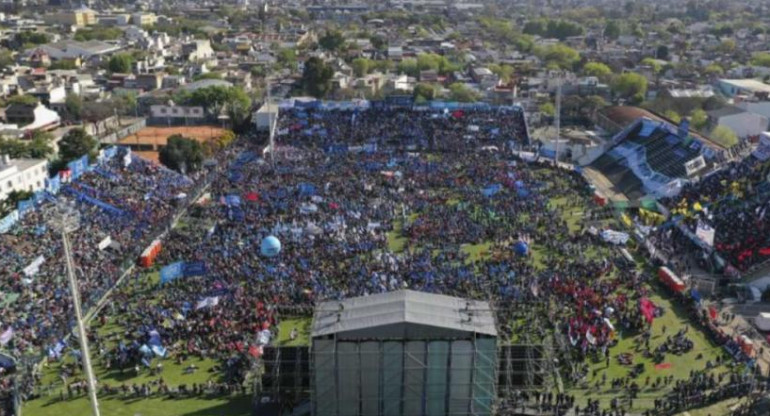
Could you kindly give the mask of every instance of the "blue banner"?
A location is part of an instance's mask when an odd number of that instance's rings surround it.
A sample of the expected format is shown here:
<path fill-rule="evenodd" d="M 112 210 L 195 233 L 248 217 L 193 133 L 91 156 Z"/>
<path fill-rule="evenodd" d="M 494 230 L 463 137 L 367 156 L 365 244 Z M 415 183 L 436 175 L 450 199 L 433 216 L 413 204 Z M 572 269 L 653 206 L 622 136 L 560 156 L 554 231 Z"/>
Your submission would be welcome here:
<path fill-rule="evenodd" d="M 55 175 L 54 177 L 46 179 L 46 188 L 50 194 L 58 194 L 59 191 L 61 187 L 61 181 L 59 176 Z"/>
<path fill-rule="evenodd" d="M 300 196 L 312 196 L 316 194 L 316 188 L 314 185 L 306 183 L 300 183 L 299 185 L 298 183 L 298 188 Z"/>
<path fill-rule="evenodd" d="M 196 276 L 200 276 L 206 274 L 207 269 L 204 262 L 199 261 L 197 262 L 185 262 L 182 268 L 182 272 L 185 277 Z"/>
<path fill-rule="evenodd" d="M 177 262 L 166 266 L 161 269 L 160 274 L 160 284 L 162 285 L 166 283 L 176 279 L 183 276 L 183 268 L 184 262 Z"/>
<path fill-rule="evenodd" d="M 9 231 L 12 227 L 19 219 L 19 215 L 18 211 L 14 210 L 8 215 L 0 220 L 0 233 L 5 233 Z"/>
<path fill-rule="evenodd" d="M 34 209 L 34 201 L 35 200 L 31 199 L 29 200 L 19 201 L 17 205 L 17 210 L 20 216 L 24 216 L 25 214 L 33 209 Z"/>

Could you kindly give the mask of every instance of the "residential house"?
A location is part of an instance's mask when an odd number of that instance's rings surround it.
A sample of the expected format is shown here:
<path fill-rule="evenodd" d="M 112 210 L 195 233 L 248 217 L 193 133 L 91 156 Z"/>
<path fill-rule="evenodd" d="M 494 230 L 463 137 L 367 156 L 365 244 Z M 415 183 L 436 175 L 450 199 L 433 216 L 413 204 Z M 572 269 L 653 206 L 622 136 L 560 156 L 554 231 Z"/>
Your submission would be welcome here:
<path fill-rule="evenodd" d="M 9 105 L 5 110 L 5 122 L 10 125 L 3 126 L 5 130 L 14 130 L 23 132 L 37 130 L 48 130 L 56 128 L 60 125 L 61 119 L 59 115 L 55 112 L 38 103 L 37 105 L 14 104 Z"/>
<path fill-rule="evenodd" d="M 212 58 L 215 54 L 212 48 L 209 40 L 194 40 L 194 41 L 183 44 L 182 49 L 182 54 L 184 59 L 190 61 L 206 60 Z"/>
<path fill-rule="evenodd" d="M 404 52 L 402 47 L 398 46 L 398 47 L 393 46 L 395 47 L 388 47 L 387 52 L 388 59 L 392 60 L 393 61 L 398 61 L 402 60 L 404 56 Z"/>
<path fill-rule="evenodd" d="M 80 27 L 94 25 L 97 23 L 96 12 L 86 7 L 82 7 L 78 9 L 70 11 L 63 11 L 43 16 L 45 23 L 66 26 L 73 26 Z"/>
<path fill-rule="evenodd" d="M 752 97 L 762 100 L 768 100 L 770 93 L 770 85 L 764 83 L 760 81 L 752 79 L 718 79 L 718 86 L 722 93 L 729 97 L 741 96 Z"/>
<path fill-rule="evenodd" d="M 492 88 L 496 86 L 499 81 L 499 77 L 486 67 L 474 67 L 471 71 L 471 76 L 474 81 L 479 84 L 480 88 L 484 90 Z"/>
<path fill-rule="evenodd" d="M 44 189 L 46 180 L 48 176 L 48 167 L 47 160 L 43 159 L 11 159 L 7 154 L 0 156 L 0 200 L 5 200 L 12 191 L 27 191 L 34 192 Z"/>
<path fill-rule="evenodd" d="M 157 73 L 140 74 L 136 76 L 136 88 L 145 91 L 150 91 L 158 89 L 162 87 L 163 83 L 163 78 L 165 77 L 165 73 L 159 72 L 155 72 Z"/>

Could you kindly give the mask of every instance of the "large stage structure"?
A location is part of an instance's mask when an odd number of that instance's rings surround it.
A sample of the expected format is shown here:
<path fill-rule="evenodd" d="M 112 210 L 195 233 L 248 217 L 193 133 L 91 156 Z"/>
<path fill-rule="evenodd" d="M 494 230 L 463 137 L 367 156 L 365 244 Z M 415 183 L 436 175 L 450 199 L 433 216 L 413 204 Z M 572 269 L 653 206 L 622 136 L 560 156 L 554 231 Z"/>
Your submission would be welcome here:
<path fill-rule="evenodd" d="M 313 321 L 311 355 L 312 408 L 315 415 L 377 416 L 383 415 L 491 415 L 496 400 L 497 370 L 497 332 L 493 313 L 488 303 L 404 290 L 320 304 Z"/>

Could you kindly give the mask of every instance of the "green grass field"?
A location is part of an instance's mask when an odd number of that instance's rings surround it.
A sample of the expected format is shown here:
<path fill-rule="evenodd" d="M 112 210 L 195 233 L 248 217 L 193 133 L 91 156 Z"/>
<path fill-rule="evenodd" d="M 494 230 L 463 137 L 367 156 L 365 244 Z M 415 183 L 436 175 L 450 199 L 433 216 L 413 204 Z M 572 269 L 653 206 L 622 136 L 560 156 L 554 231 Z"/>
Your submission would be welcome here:
<path fill-rule="evenodd" d="M 219 397 L 201 397 L 178 399 L 152 397 L 135 399 L 124 399 L 116 397 L 106 397 L 99 400 L 101 414 L 107 416 L 247 416 L 251 414 L 250 396 L 239 396 Z M 25 404 L 23 414 L 33 416 L 84 416 L 90 414 L 90 404 L 86 397 L 80 397 L 76 399 L 60 401 L 58 395 L 41 398 Z"/>

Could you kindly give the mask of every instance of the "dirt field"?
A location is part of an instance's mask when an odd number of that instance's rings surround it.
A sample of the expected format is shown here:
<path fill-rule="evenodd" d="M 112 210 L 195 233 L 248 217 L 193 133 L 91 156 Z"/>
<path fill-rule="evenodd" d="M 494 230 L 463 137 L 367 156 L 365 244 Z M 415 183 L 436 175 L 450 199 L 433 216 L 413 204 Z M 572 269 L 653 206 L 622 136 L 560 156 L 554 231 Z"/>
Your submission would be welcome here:
<path fill-rule="evenodd" d="M 119 140 L 119 144 L 131 147 L 132 151 L 144 158 L 157 161 L 159 147 L 165 146 L 168 137 L 177 134 L 203 142 L 222 135 L 226 130 L 219 127 L 211 126 L 177 126 L 173 127 L 147 127 L 134 134 Z"/>

